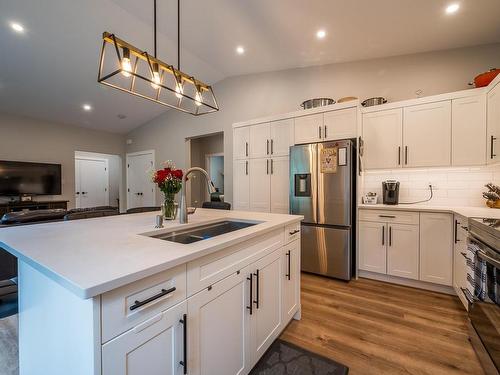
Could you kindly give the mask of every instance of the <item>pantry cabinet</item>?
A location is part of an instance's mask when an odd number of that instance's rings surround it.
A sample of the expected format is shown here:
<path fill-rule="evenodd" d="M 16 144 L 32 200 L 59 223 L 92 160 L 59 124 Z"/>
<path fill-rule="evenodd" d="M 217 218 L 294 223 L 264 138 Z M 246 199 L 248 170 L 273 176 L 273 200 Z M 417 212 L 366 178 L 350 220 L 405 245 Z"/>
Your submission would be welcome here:
<path fill-rule="evenodd" d="M 283 120 L 275 121 L 270 123 L 270 155 L 275 156 L 289 156 L 289 149 L 294 143 L 294 119 L 285 119 Z"/>
<path fill-rule="evenodd" d="M 451 163 L 451 101 L 438 102 L 419 105 L 404 108 L 403 133 L 403 163 L 405 167 L 449 166 Z"/>
<path fill-rule="evenodd" d="M 276 213 L 289 214 L 289 184 L 290 186 L 289 177 L 289 159 L 287 155 L 283 157 L 270 158 L 270 185 L 269 189 L 270 193 L 270 212 Z"/>
<path fill-rule="evenodd" d="M 249 127 L 241 127 L 233 129 L 233 159 L 244 159 L 249 156 L 249 152 L 250 132 Z"/>
<path fill-rule="evenodd" d="M 130 330 L 108 342 L 102 346 L 102 375 L 112 375 L 121 374 L 126 375 L 161 374 L 184 374 L 184 339 L 184 328 L 187 310 L 185 301 L 139 324 Z"/>
<path fill-rule="evenodd" d="M 249 160 L 233 160 L 233 208 L 236 210 L 250 210 L 250 191 L 249 164 Z"/>
<path fill-rule="evenodd" d="M 420 213 L 420 280 L 443 285 L 452 286 L 452 280 L 453 238 L 453 232 L 452 215 L 445 213 Z"/>
<path fill-rule="evenodd" d="M 364 169 L 392 169 L 401 167 L 401 154 L 402 134 L 403 112 L 402 108 L 367 113 L 363 115 L 363 134 L 364 146 L 363 151 Z"/>
<path fill-rule="evenodd" d="M 270 166 L 270 159 L 266 158 L 261 158 L 257 159 L 249 159 L 249 185 L 250 211 L 270 212 L 271 181 Z"/>
<path fill-rule="evenodd" d="M 487 95 L 487 163 L 492 164 L 500 161 L 500 83 L 497 83 Z"/>
<path fill-rule="evenodd" d="M 486 98 L 483 94 L 478 96 L 456 99 L 452 100 L 452 164 L 465 166 L 472 165 L 486 164 Z"/>

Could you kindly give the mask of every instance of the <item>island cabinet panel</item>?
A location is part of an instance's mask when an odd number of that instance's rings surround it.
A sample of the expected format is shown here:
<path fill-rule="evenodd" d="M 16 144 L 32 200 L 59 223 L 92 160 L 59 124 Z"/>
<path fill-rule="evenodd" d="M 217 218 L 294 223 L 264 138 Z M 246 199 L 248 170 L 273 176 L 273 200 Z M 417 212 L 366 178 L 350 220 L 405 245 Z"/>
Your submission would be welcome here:
<path fill-rule="evenodd" d="M 250 318 L 251 335 L 250 354 L 250 358 L 253 366 L 269 347 L 281 331 L 282 325 L 282 286 L 281 282 L 282 268 L 282 255 L 281 251 L 276 251 L 254 263 L 250 270 L 253 271 L 253 289 L 251 294 L 251 298 L 253 302 L 253 313 Z"/>
<path fill-rule="evenodd" d="M 283 299 L 282 305 L 283 315 L 283 326 L 286 326 L 300 308 L 300 239 L 292 242 L 283 247 L 282 254 L 282 258 L 283 269 L 281 275 Z"/>
<path fill-rule="evenodd" d="M 104 343 L 142 322 L 152 317 L 174 305 L 186 299 L 186 265 L 184 264 L 154 275 L 103 294 L 101 297 L 102 323 L 102 342 Z"/>
<path fill-rule="evenodd" d="M 246 268 L 233 274 L 221 281 L 193 296 L 188 299 L 188 353 L 187 357 L 188 375 L 224 375 L 247 374 L 251 365 L 248 357 L 250 337 L 250 311 L 248 307 L 252 304 L 250 291 L 250 274 L 254 271 Z"/>
<path fill-rule="evenodd" d="M 450 286 L 452 286 L 453 233 L 452 215 L 444 213 L 420 213 L 420 280 Z"/>
<path fill-rule="evenodd" d="M 102 375 L 151 375 L 170 374 L 175 375 L 184 373 L 183 361 L 184 355 L 183 351 L 185 338 L 183 325 L 187 310 L 187 305 L 185 301 L 168 310 L 158 314 L 102 346 Z"/>
<path fill-rule="evenodd" d="M 283 228 L 281 228 L 245 242 L 235 245 L 214 253 L 192 261 L 187 264 L 187 294 L 190 296 L 226 277 L 272 252 L 282 247 L 284 242 L 284 233 Z"/>

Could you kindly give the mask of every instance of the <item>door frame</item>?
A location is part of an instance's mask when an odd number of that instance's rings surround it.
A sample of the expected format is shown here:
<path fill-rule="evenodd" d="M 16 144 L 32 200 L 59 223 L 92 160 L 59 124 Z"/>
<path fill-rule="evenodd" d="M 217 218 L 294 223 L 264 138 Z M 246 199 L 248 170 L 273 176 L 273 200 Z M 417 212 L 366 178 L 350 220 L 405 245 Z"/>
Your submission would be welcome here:
<path fill-rule="evenodd" d="M 79 160 L 102 161 L 105 163 L 105 180 L 106 178 L 105 185 L 106 190 L 105 199 L 105 206 L 109 206 L 109 184 L 110 186 L 109 179 L 109 163 L 108 159 L 99 157 L 85 156 L 75 156 L 75 194 L 76 195 L 77 180 L 79 177 L 76 172 L 80 170 L 76 165 Z M 81 208 L 80 205 L 81 201 L 75 196 L 75 204 L 76 208 Z"/>
<path fill-rule="evenodd" d="M 216 156 L 221 156 L 225 159 L 224 152 L 221 152 L 217 153 L 213 153 L 205 154 L 205 169 L 207 172 L 210 177 L 211 170 L 210 172 L 210 158 Z M 210 196 L 207 190 L 205 193 L 205 199 L 208 201 L 210 201 Z M 225 164 L 225 160 L 224 161 L 224 166 Z M 224 185 L 223 188 L 224 190 Z"/>
<path fill-rule="evenodd" d="M 155 150 L 153 149 L 149 149 L 151 150 L 146 150 L 128 153 L 126 153 L 125 167 L 126 171 L 126 182 L 125 186 L 126 192 L 126 208 L 127 210 L 130 206 L 129 199 L 130 199 L 129 190 L 129 158 L 131 157 L 143 155 L 151 154 L 153 163 L 153 169 L 157 168 L 156 167 L 156 161 Z M 153 206 L 156 206 L 156 190 L 153 195 Z"/>

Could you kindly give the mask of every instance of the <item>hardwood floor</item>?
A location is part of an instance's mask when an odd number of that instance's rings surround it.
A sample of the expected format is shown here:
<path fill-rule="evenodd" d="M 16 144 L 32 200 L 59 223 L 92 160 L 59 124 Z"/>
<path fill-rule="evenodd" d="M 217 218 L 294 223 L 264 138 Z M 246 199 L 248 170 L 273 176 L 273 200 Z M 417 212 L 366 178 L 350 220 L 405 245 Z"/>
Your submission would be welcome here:
<path fill-rule="evenodd" d="M 280 338 L 340 362 L 350 368 L 349 375 L 405 374 L 418 375 L 442 375 L 446 374 L 475 375 L 482 375 L 483 372 L 467 337 L 466 313 L 457 297 L 453 296 L 365 279 L 354 280 L 348 283 L 303 273 L 302 278 L 302 321 L 292 321 Z"/>

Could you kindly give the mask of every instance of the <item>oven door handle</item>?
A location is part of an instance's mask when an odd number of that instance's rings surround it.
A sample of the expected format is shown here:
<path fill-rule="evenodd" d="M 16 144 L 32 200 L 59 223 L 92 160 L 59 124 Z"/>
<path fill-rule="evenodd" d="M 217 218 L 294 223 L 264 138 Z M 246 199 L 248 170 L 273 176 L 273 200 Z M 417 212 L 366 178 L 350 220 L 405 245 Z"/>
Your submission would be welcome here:
<path fill-rule="evenodd" d="M 500 268 L 500 261 L 497 260 L 491 257 L 482 251 L 477 251 L 477 255 L 479 258 L 492 265 L 496 268 Z"/>

